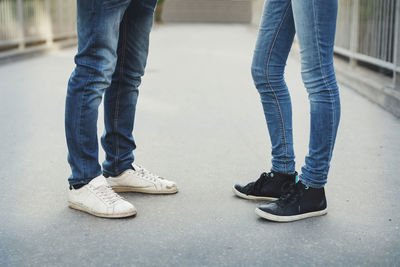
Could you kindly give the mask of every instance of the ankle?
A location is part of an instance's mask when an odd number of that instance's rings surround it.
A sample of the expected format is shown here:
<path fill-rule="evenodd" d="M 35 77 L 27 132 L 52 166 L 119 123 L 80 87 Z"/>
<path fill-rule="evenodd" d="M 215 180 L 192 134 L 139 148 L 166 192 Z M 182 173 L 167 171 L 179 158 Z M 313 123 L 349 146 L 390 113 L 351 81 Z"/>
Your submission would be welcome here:
<path fill-rule="evenodd" d="M 82 184 L 78 184 L 70 185 L 69 188 L 70 190 L 75 189 L 76 190 L 81 188 L 86 185 L 88 184 L 80 183 Z"/>

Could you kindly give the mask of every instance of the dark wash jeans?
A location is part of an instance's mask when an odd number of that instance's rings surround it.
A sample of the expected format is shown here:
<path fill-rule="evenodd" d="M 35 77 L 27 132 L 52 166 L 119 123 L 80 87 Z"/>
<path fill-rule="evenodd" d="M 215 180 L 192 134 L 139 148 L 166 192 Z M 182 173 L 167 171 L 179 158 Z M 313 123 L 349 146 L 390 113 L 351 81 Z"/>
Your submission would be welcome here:
<path fill-rule="evenodd" d="M 72 172 L 69 181 L 71 185 L 86 183 L 103 172 L 98 160 L 98 147 L 97 130 L 98 108 L 104 94 L 104 119 L 105 129 L 101 142 L 106 154 L 106 158 L 103 164 L 103 170 L 105 174 L 114 176 L 129 168 L 134 159 L 133 151 L 136 146 L 132 135 L 138 91 L 145 68 L 148 53 L 149 37 L 153 22 L 153 15 L 157 0 L 77 0 L 78 53 L 75 57 L 76 66 L 69 80 L 66 99 L 65 126 L 68 151 L 68 159 Z"/>
<path fill-rule="evenodd" d="M 300 178 L 305 185 L 318 188 L 324 186 L 326 182 L 338 127 L 340 116 L 340 101 L 333 63 L 333 50 L 335 34 L 337 13 L 337 0 L 266 0 L 252 65 L 252 75 L 257 89 L 260 94 L 269 132 L 272 148 L 272 170 L 283 173 L 295 173 L 295 167 L 292 130 L 292 109 L 289 91 L 284 79 L 284 71 L 288 55 L 296 32 L 300 47 L 301 57 L 302 78 L 309 97 L 311 122 L 309 148 L 309 152 L 305 160 L 305 165 L 301 170 Z"/>

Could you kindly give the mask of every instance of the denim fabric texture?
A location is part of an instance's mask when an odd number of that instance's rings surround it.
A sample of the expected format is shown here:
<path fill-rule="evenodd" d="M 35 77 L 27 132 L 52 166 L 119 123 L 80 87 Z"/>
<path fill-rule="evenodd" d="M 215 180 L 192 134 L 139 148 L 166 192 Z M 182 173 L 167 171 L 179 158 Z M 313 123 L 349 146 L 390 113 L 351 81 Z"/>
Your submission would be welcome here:
<path fill-rule="evenodd" d="M 305 185 L 316 188 L 323 187 L 326 183 L 340 118 L 340 101 L 333 63 L 333 51 L 336 27 L 337 9 L 337 0 L 266 0 L 264 8 L 252 64 L 252 74 L 255 85 L 260 95 L 271 141 L 272 153 L 272 165 L 271 170 L 282 173 L 291 174 L 295 172 L 295 155 L 293 147 L 292 108 L 289 91 L 284 78 L 285 65 L 296 33 L 300 48 L 301 56 L 301 75 L 310 103 L 310 131 L 309 152 L 305 160 L 305 165 L 301 170 L 300 179 Z"/>
<path fill-rule="evenodd" d="M 106 154 L 106 158 L 103 164 L 103 173 L 114 176 L 129 168 L 134 159 L 133 151 L 136 146 L 132 135 L 138 91 L 145 68 L 147 59 L 149 43 L 149 35 L 152 27 L 154 10 L 157 0 L 77 0 L 77 10 L 78 51 L 75 57 L 76 66 L 69 80 L 66 99 L 65 120 L 66 137 L 68 149 L 68 160 L 72 173 L 68 180 L 71 185 L 84 184 L 102 173 L 102 169 L 98 161 L 98 145 L 97 130 L 98 108 L 104 95 L 104 118 L 105 130 L 101 139 L 101 143 Z"/>

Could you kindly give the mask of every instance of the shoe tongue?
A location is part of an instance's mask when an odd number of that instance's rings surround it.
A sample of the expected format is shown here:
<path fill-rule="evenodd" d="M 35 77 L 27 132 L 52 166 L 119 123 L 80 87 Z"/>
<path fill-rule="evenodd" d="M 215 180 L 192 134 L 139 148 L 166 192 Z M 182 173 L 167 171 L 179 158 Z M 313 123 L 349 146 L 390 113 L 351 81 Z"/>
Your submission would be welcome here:
<path fill-rule="evenodd" d="M 107 185 L 107 182 L 104 176 L 102 175 L 99 176 L 91 180 L 90 184 L 94 186 L 94 187 L 98 187 L 103 185 Z"/>
<path fill-rule="evenodd" d="M 132 164 L 132 167 L 134 171 L 138 171 L 142 169 L 143 168 L 138 165 L 134 164 Z"/>
<path fill-rule="evenodd" d="M 309 188 L 309 187 L 305 185 L 300 181 L 302 180 L 298 180 L 298 182 L 294 185 L 297 186 L 298 189 L 303 190 L 308 190 Z"/>

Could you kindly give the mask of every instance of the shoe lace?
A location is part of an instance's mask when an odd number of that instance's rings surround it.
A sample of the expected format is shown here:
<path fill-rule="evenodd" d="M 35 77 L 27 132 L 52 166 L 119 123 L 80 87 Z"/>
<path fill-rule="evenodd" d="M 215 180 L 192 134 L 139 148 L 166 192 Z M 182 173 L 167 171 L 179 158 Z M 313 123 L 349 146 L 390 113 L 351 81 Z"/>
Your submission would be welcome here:
<path fill-rule="evenodd" d="M 258 191 L 271 181 L 273 178 L 273 173 L 271 172 L 269 173 L 263 172 L 260 176 L 258 180 L 257 180 L 253 183 L 251 183 L 248 185 L 253 187 L 252 189 L 256 191 Z"/>
<path fill-rule="evenodd" d="M 157 182 L 159 180 L 160 180 L 164 179 L 155 174 L 142 167 L 138 166 L 137 170 L 136 168 L 136 173 L 143 178 L 150 181 Z"/>
<path fill-rule="evenodd" d="M 116 193 L 114 191 L 109 185 L 103 185 L 96 187 L 90 185 L 91 188 L 94 193 L 101 199 L 106 203 L 111 205 L 118 201 L 118 200 L 123 199 L 123 198 Z"/>

